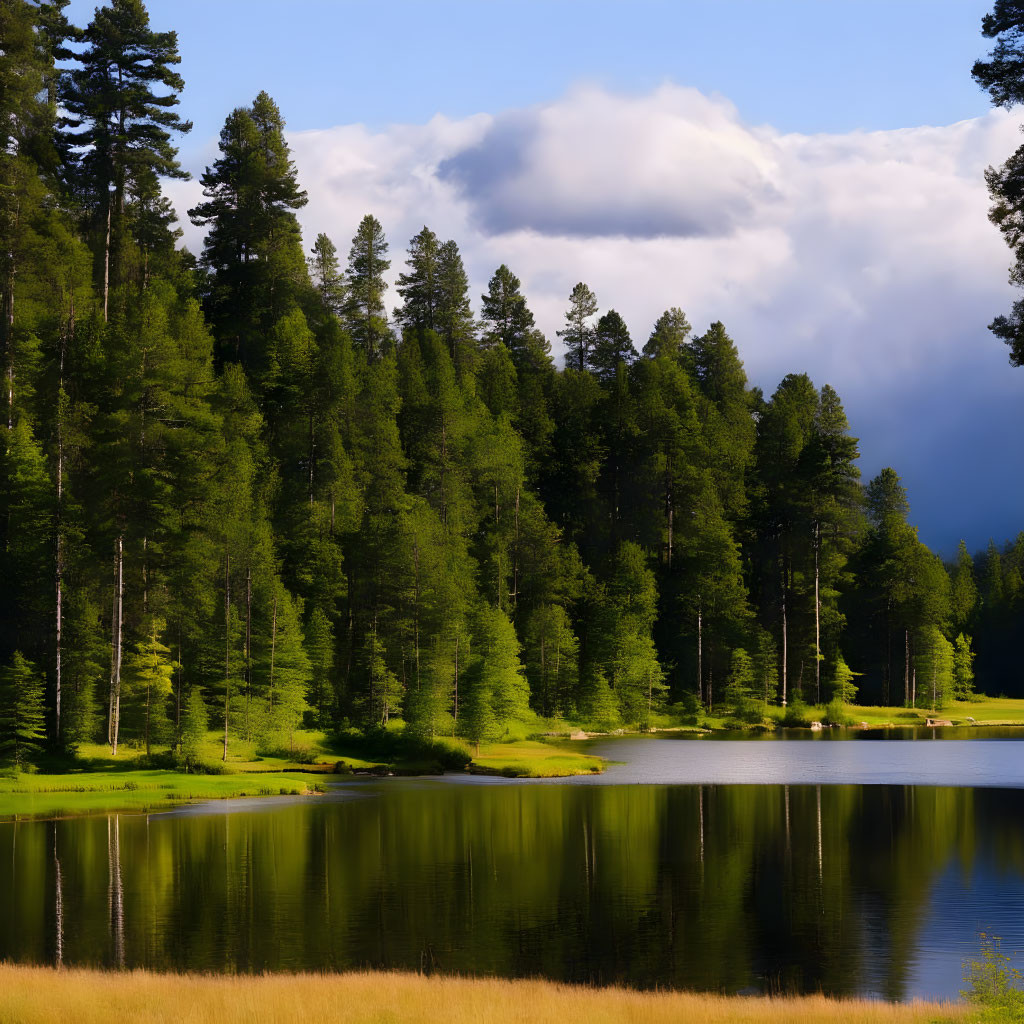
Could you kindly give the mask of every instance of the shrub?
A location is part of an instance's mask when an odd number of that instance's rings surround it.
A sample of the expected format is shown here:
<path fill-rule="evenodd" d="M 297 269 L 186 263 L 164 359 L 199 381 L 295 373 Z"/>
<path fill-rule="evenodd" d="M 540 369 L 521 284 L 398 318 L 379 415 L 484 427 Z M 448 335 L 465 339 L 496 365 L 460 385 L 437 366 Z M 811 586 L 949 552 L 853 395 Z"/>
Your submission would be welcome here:
<path fill-rule="evenodd" d="M 854 719 L 849 715 L 845 703 L 836 697 L 826 706 L 822 721 L 826 724 L 837 726 L 843 726 L 852 724 Z"/>

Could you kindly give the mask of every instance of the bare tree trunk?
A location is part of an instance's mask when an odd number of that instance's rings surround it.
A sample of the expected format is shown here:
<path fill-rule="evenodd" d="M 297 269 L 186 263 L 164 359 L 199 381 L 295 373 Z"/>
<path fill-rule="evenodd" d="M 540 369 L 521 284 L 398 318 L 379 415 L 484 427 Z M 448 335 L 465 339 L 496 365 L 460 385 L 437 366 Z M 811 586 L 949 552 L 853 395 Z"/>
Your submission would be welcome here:
<path fill-rule="evenodd" d="M 454 659 L 454 697 L 453 720 L 453 738 L 454 738 L 458 715 L 459 693 L 459 636 L 456 632 Z"/>
<path fill-rule="evenodd" d="M 815 667 L 816 703 L 820 705 L 821 701 L 821 658 L 820 635 L 820 578 L 819 565 L 820 543 L 820 524 L 815 522 L 815 531 L 814 553 L 815 561 L 815 635 L 816 657 Z"/>
<path fill-rule="evenodd" d="M 103 312 L 104 322 L 108 322 L 109 282 L 110 276 L 111 225 L 113 200 L 111 191 L 108 186 L 107 195 L 107 214 L 104 253 Z"/>
<path fill-rule="evenodd" d="M 67 329 L 60 332 L 60 346 L 58 356 L 58 382 L 56 410 L 57 451 L 56 486 L 56 603 L 55 698 L 55 740 L 59 743 L 61 736 L 62 690 L 62 657 L 64 562 L 64 548 L 62 527 L 64 454 L 63 441 L 63 424 L 65 401 L 63 386 L 63 373 L 67 341 L 74 337 L 75 319 L 74 286 L 72 280 L 69 304 Z"/>
<path fill-rule="evenodd" d="M 314 425 L 314 416 L 310 410 L 309 419 L 308 457 L 309 461 L 308 486 L 308 498 L 310 506 L 312 508 L 314 497 L 314 458 L 315 448 Z"/>
<path fill-rule="evenodd" d="M 272 633 L 270 663 L 269 684 L 269 703 L 272 711 L 274 702 L 274 675 L 276 640 L 277 616 L 277 595 L 275 590 L 273 601 L 272 622 Z"/>
<path fill-rule="evenodd" d="M 697 653 L 698 697 L 700 701 L 704 701 L 703 670 L 703 627 L 702 604 L 702 597 L 698 594 L 697 623 L 697 636 L 698 642 Z"/>
<path fill-rule="evenodd" d="M 666 500 L 667 537 L 666 565 L 671 570 L 674 542 L 674 504 L 670 478 L 666 483 Z"/>
<path fill-rule="evenodd" d="M 226 543 L 225 550 L 225 691 L 223 747 L 222 760 L 226 763 L 228 755 L 230 682 L 230 563 L 229 550 Z"/>
<path fill-rule="evenodd" d="M 909 706 L 910 692 L 910 673 L 909 664 L 910 660 L 909 629 L 905 627 L 905 664 L 904 687 L 904 706 Z"/>
<path fill-rule="evenodd" d="M 246 693 L 245 730 L 247 740 L 251 739 L 250 723 L 252 686 L 251 681 L 251 567 L 247 567 L 246 581 L 246 627 L 245 650 L 245 681 Z"/>
<path fill-rule="evenodd" d="M 781 682 L 782 696 L 781 703 L 783 707 L 787 706 L 788 660 L 788 630 L 786 596 L 787 598 L 787 589 L 785 571 L 783 571 L 781 606 L 781 629 L 782 665 Z"/>
<path fill-rule="evenodd" d="M 519 518 L 520 496 L 520 489 L 517 485 L 515 502 L 514 525 L 513 573 L 512 612 L 512 616 L 514 620 L 517 611 L 519 554 Z"/>
<path fill-rule="evenodd" d="M 123 535 L 119 535 L 115 547 L 115 587 L 112 644 L 113 642 L 109 716 L 108 723 L 108 737 L 113 757 L 117 755 L 119 728 L 123 629 Z"/>
<path fill-rule="evenodd" d="M 14 337 L 14 326 L 16 258 L 13 248 L 14 237 L 17 233 L 20 220 L 20 201 L 16 206 L 12 227 L 12 249 L 8 254 L 9 260 L 3 293 L 2 327 L 4 334 L 4 353 L 6 364 L 5 370 L 7 395 L 7 430 L 13 429 L 13 405 L 15 366 Z"/>
<path fill-rule="evenodd" d="M 178 640 L 177 677 L 177 682 L 175 698 L 175 729 L 176 745 L 180 744 L 181 740 L 181 708 L 182 686 L 182 673 L 183 669 L 182 658 L 181 622 L 179 617 L 178 628 Z"/>

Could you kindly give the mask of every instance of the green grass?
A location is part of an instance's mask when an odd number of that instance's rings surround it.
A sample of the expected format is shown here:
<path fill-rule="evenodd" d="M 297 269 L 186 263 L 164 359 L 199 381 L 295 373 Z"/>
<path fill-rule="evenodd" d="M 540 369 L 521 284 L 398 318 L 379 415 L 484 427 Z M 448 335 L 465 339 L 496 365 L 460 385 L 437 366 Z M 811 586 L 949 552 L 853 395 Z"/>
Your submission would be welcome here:
<path fill-rule="evenodd" d="M 190 775 L 167 770 L 154 769 L 122 771 L 78 771 L 61 774 L 22 774 L 15 776 L 0 776 L 0 820 L 47 818 L 118 811 L 155 811 L 192 801 L 285 794 L 303 794 L 317 791 L 316 780 L 308 776 L 285 773 L 217 775 Z"/>
<path fill-rule="evenodd" d="M 978 701 L 953 702 L 938 711 L 922 708 L 912 708 L 877 706 L 847 705 L 847 713 L 855 725 L 865 722 L 872 727 L 890 727 L 924 725 L 927 719 L 932 718 L 949 721 L 956 725 L 970 726 L 969 718 L 973 718 L 978 725 L 1024 725 L 1024 699 L 982 697 Z M 809 705 L 807 709 L 807 718 L 821 721 L 825 712 L 824 706 Z M 771 706 L 767 709 L 770 717 L 777 722 L 782 718 L 784 709 Z"/>
<path fill-rule="evenodd" d="M 536 740 L 520 740 L 513 742 L 481 743 L 478 753 L 474 753 L 473 767 L 486 773 L 515 777 L 544 778 L 601 773 L 605 763 L 603 759 L 548 742 Z"/>

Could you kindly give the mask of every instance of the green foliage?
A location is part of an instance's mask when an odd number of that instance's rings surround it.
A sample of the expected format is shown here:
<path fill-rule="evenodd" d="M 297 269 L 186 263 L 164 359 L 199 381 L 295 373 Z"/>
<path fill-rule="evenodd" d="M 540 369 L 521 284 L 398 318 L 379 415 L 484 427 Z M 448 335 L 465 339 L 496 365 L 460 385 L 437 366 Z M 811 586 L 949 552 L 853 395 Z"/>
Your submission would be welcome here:
<path fill-rule="evenodd" d="M 735 716 L 752 722 L 795 689 L 851 700 L 854 689 L 841 652 L 864 671 L 859 695 L 922 700 L 970 692 L 1024 600 L 1024 538 L 973 562 L 963 546 L 950 576 L 917 538 L 899 476 L 887 469 L 863 493 L 856 468 L 857 448 L 836 390 L 791 373 L 768 399 L 750 386 L 736 345 L 719 320 L 697 337 L 678 306 L 659 316 L 639 357 L 623 319 L 580 281 L 572 290 L 563 331 L 567 368 L 557 371 L 519 280 L 504 263 L 492 275 L 475 320 L 459 246 L 424 227 L 411 239 L 397 283 L 396 338 L 384 307 L 391 257 L 382 224 L 370 213 L 357 224 L 345 267 L 325 232 L 304 244 L 296 215 L 307 203 L 286 141 L 284 116 L 266 92 L 228 114 L 191 219 L 206 231 L 201 260 L 177 249 L 173 211 L 159 181 L 182 174 L 171 139 L 188 127 L 175 112 L 182 84 L 175 33 L 151 28 L 142 0 L 113 0 L 81 32 L 63 21 L 62 5 L 15 2 L 5 7 L 0 90 L 0 340 L 7 409 L 0 454 L 0 665 L 22 660 L 44 684 L 46 738 L 55 748 L 72 749 L 102 735 L 112 679 L 120 668 L 122 742 L 149 748 L 162 736 L 185 744 L 192 720 L 226 726 L 226 738 L 294 754 L 294 734 L 306 718 L 322 727 L 405 725 L 410 739 L 519 737 L 541 716 L 582 718 L 604 728 L 649 728 L 663 706 L 714 709 L 720 696 Z M 945 637 L 962 631 L 950 661 Z"/>
<path fill-rule="evenodd" d="M 207 710 L 198 687 L 194 686 L 190 690 L 183 711 L 181 722 L 181 735 L 179 749 L 179 759 L 186 771 L 195 771 L 201 764 L 201 754 L 209 723 Z"/>
<path fill-rule="evenodd" d="M 173 662 L 169 658 L 170 650 L 160 639 L 166 625 L 163 620 L 152 616 L 143 637 L 134 645 L 134 649 L 126 660 L 121 705 L 122 720 L 129 731 L 142 735 L 148 756 L 152 742 L 167 739 L 170 730 L 167 714 L 167 701 L 172 691 Z"/>
<path fill-rule="evenodd" d="M 974 694 L 974 654 L 971 648 L 971 638 L 959 633 L 954 643 L 953 660 L 953 695 L 956 700 L 970 700 Z"/>
<path fill-rule="evenodd" d="M 25 659 L 19 651 L 15 651 L 9 664 L 0 669 L 0 756 L 12 762 L 17 769 L 23 768 L 29 757 L 38 750 L 44 738 L 44 686 L 43 681 L 35 665 Z"/>
<path fill-rule="evenodd" d="M 1012 962 L 1011 958 L 1003 952 L 1000 938 L 981 931 L 979 936 L 981 949 L 979 957 L 965 960 L 963 964 L 963 979 L 966 986 L 961 992 L 961 996 L 985 1011 L 985 1020 L 1018 1020 L 1024 1017 L 1024 989 L 1021 985 L 1022 973 Z"/>
<path fill-rule="evenodd" d="M 846 703 L 838 697 L 834 697 L 826 706 L 822 718 L 822 723 L 833 726 L 848 726 L 853 724 L 854 720 L 847 709 Z"/>
<path fill-rule="evenodd" d="M 730 670 L 723 696 L 733 716 L 743 723 L 754 724 L 761 722 L 764 716 L 764 704 L 756 695 L 755 682 L 755 665 L 748 653 L 743 648 L 737 648 L 732 654 Z"/>
<path fill-rule="evenodd" d="M 837 701 L 841 704 L 848 704 L 853 702 L 858 689 L 854 681 L 859 674 L 854 672 L 847 664 L 841 653 L 837 652 L 833 670 L 832 689 L 833 701 Z"/>

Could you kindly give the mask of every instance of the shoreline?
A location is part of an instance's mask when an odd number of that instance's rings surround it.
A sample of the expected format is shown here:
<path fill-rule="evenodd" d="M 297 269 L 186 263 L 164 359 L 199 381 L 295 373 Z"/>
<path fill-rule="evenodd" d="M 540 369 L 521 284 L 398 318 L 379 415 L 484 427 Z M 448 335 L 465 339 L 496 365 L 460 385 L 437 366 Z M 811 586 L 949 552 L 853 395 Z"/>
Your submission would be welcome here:
<path fill-rule="evenodd" d="M 368 971 L 315 974 L 222 975 L 46 967 L 2 964 L 0 968 L 0 1018 L 25 1024 L 74 1019 L 77 1024 L 117 1024 L 118 1020 L 159 1024 L 233 1024 L 272 1020 L 277 1024 L 319 1021 L 329 1024 L 368 1024 L 386 1021 L 421 1024 L 662 1024 L 681 1021 L 720 1024 L 939 1024 L 969 1020 L 970 1005 L 942 1001 L 895 1003 L 869 998 L 849 999 L 820 996 L 733 996 L 680 991 L 641 991 L 617 986 L 593 987 L 546 981 Z"/>

